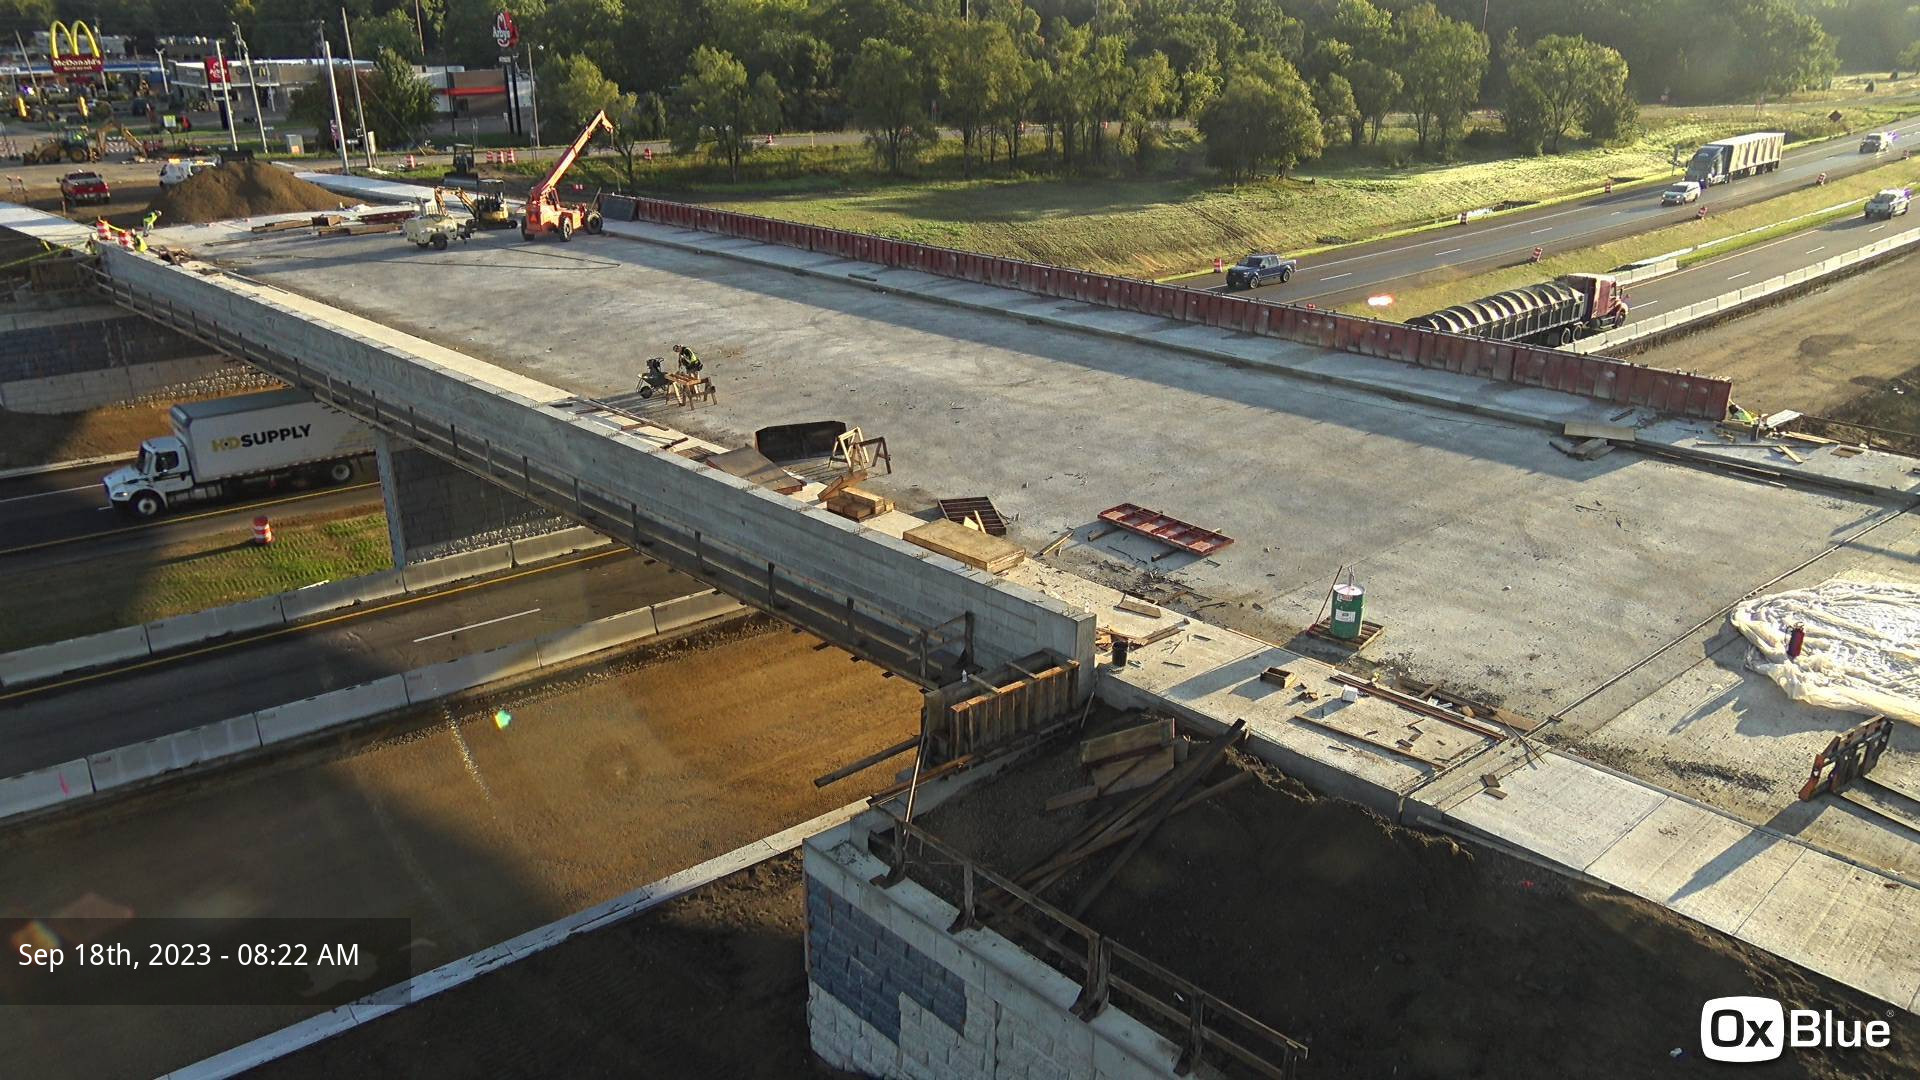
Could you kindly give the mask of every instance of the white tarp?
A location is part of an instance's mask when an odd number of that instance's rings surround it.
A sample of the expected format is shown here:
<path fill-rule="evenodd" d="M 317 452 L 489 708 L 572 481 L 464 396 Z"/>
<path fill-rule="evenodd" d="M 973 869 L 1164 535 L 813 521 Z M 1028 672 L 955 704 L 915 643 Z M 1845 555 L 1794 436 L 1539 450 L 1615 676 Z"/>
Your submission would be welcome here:
<path fill-rule="evenodd" d="M 1790 591 L 1746 600 L 1732 611 L 1731 621 L 1754 645 L 1748 665 L 1772 678 L 1792 698 L 1822 707 L 1871 714 L 1883 714 L 1920 724 L 1920 586 L 1874 581 L 1833 580 L 1810 589 Z M 1796 625 L 1805 628 L 1804 648 L 1797 659 L 1786 656 L 1791 629 Z"/>

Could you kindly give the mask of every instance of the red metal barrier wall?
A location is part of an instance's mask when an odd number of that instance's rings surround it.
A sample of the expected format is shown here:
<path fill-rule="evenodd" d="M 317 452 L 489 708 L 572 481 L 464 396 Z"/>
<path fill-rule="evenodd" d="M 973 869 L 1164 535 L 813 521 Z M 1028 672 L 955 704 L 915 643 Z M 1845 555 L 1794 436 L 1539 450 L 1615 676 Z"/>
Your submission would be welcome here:
<path fill-rule="evenodd" d="M 1253 333 L 1521 385 L 1546 387 L 1606 402 L 1644 406 L 1663 412 L 1714 420 L 1724 419 L 1731 405 L 1731 380 L 1652 368 L 1606 357 L 1581 355 L 1531 346 L 1494 343 L 1331 312 L 1305 310 L 1163 285 L 653 199 L 635 198 L 634 220 L 744 238 L 903 269 Z"/>

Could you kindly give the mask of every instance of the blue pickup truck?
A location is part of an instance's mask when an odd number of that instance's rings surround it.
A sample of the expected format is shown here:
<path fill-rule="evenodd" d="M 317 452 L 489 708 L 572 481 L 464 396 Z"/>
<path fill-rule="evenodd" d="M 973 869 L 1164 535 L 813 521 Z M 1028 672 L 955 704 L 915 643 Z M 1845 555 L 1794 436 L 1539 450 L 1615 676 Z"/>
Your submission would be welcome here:
<path fill-rule="evenodd" d="M 1286 258 L 1276 254 L 1257 253 L 1248 255 L 1227 271 L 1226 287 L 1228 291 L 1254 288 L 1262 285 L 1287 282 L 1298 265 L 1297 260 Z"/>

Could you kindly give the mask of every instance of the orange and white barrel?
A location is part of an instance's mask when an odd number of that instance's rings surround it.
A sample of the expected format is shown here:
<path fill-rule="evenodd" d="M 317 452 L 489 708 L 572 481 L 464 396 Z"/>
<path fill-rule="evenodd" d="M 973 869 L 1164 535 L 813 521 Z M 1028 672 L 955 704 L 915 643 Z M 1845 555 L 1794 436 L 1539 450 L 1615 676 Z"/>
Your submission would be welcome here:
<path fill-rule="evenodd" d="M 267 516 L 256 516 L 253 522 L 253 542 L 257 545 L 266 545 L 273 543 L 273 535 L 270 521 Z"/>

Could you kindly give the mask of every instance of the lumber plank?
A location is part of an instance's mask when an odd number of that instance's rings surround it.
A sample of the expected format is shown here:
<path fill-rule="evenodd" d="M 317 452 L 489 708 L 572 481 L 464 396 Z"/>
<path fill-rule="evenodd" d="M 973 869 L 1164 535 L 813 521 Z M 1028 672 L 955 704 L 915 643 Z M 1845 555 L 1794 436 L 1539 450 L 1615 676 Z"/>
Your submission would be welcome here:
<path fill-rule="evenodd" d="M 1081 744 L 1080 763 L 1084 765 L 1097 763 L 1126 753 L 1144 748 L 1170 745 L 1174 732 L 1172 719 L 1168 717 L 1085 740 Z"/>

